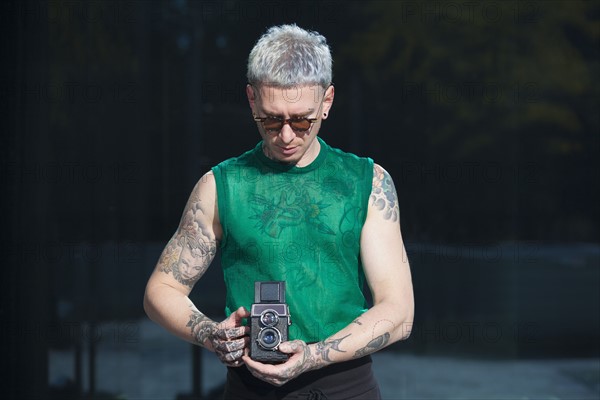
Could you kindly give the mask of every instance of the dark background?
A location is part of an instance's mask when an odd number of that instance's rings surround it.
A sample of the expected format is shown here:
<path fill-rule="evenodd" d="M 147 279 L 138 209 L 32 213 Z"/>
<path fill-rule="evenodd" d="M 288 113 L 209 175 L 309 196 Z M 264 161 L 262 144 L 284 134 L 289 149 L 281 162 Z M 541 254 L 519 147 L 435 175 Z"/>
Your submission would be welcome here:
<path fill-rule="evenodd" d="M 257 38 L 271 25 L 293 22 L 326 35 L 333 52 L 336 101 L 320 134 L 330 145 L 372 158 L 390 172 L 398 190 L 402 225 L 415 285 L 416 315 L 412 338 L 387 351 L 491 358 L 598 357 L 600 260 L 599 183 L 600 6 L 598 1 L 279 1 L 174 1 L 7 1 L 0 3 L 2 56 L 0 84 L 2 217 L 3 266 L 0 338 L 7 351 L 2 364 L 3 389 L 10 398 L 46 398 L 49 348 L 81 349 L 81 337 L 71 329 L 112 321 L 135 321 L 145 317 L 141 305 L 145 283 L 164 244 L 176 229 L 183 206 L 195 182 L 215 163 L 253 147 L 259 138 L 244 95 L 246 57 Z M 222 312 L 222 284 L 217 262 L 193 294 L 201 309 L 215 316 Z"/>

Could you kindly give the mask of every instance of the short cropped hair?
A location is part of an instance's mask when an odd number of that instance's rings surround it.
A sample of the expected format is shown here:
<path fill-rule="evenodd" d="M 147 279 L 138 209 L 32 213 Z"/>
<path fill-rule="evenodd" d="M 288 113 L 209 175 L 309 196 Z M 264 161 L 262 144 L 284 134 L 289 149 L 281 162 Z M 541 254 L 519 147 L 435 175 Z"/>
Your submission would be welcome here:
<path fill-rule="evenodd" d="M 275 26 L 268 29 L 266 33 L 259 38 L 249 55 L 247 69 L 247 78 L 249 83 L 253 85 L 263 85 L 287 88 L 296 86 L 317 85 L 327 88 L 332 83 L 332 58 L 330 50 L 325 38 L 317 32 L 305 30 L 294 24 Z"/>

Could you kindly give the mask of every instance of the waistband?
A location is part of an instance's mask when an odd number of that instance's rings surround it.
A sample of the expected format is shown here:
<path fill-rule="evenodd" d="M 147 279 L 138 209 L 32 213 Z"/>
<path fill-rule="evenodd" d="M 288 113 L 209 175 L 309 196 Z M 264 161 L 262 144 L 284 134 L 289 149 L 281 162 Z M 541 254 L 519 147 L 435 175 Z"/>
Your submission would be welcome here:
<path fill-rule="evenodd" d="M 226 392 L 244 394 L 247 398 L 254 398 L 250 394 L 254 395 L 261 399 L 287 398 L 289 394 L 304 392 L 316 389 L 326 392 L 339 395 L 334 398 L 350 398 L 351 396 L 341 394 L 346 393 L 353 393 L 357 391 L 364 391 L 368 388 L 378 386 L 371 371 L 372 357 L 368 355 L 359 359 L 333 364 L 317 370 L 307 372 L 280 387 L 276 387 L 253 376 L 245 366 L 236 368 L 228 367 Z"/>

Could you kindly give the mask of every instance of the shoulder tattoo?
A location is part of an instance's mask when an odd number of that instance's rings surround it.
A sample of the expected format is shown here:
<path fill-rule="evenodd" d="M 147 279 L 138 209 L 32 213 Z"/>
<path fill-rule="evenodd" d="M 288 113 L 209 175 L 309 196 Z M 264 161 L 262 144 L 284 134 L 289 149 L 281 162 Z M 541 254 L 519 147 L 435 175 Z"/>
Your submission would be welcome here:
<path fill-rule="evenodd" d="M 373 171 L 373 177 L 372 190 L 370 198 L 370 204 L 383 213 L 384 219 L 394 222 L 399 221 L 399 208 L 397 195 L 393 181 L 389 173 L 380 166 L 375 163 Z"/>

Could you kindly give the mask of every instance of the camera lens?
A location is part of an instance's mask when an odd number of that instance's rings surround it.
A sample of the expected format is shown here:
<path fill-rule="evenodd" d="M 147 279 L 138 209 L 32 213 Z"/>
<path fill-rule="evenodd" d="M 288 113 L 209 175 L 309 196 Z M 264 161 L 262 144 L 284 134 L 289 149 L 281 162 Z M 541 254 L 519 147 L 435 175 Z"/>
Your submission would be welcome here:
<path fill-rule="evenodd" d="M 278 318 L 277 314 L 273 311 L 272 310 L 268 310 L 264 312 L 263 312 L 260 319 L 262 324 L 265 326 L 270 327 L 275 326 L 278 322 Z"/>
<path fill-rule="evenodd" d="M 275 328 L 269 327 L 270 328 L 265 328 L 261 330 L 258 336 L 257 340 L 259 345 L 264 348 L 269 350 L 273 349 L 277 347 L 281 341 L 281 336 L 279 331 Z"/>

